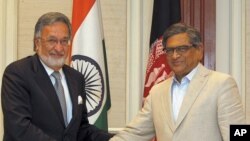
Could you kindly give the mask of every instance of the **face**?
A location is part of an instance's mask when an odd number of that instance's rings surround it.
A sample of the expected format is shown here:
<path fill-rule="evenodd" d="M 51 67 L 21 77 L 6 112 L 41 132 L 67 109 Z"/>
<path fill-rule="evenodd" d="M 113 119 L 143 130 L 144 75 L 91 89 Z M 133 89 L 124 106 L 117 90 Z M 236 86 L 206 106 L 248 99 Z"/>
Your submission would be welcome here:
<path fill-rule="evenodd" d="M 188 49 L 184 52 L 177 52 L 176 50 L 172 53 L 174 54 L 167 54 L 167 60 L 170 67 L 175 74 L 177 79 L 178 80 L 180 81 L 183 77 L 189 73 L 192 69 L 196 67 L 202 58 L 203 56 L 203 47 L 201 46 L 199 47 L 195 47 L 197 48 L 192 47 Z M 188 37 L 187 33 L 179 33 L 181 34 L 177 34 L 169 38 L 168 39 L 166 42 L 166 47 L 169 48 L 173 48 L 183 46 L 192 46 L 189 41 L 189 37 Z"/>
<path fill-rule="evenodd" d="M 61 22 L 56 22 L 51 25 L 45 26 L 41 32 L 41 38 L 36 39 L 35 42 L 36 47 L 36 51 L 40 58 L 46 65 L 54 70 L 59 70 L 64 64 L 68 54 L 69 46 L 69 37 L 68 33 L 69 33 L 67 26 L 67 25 Z"/>

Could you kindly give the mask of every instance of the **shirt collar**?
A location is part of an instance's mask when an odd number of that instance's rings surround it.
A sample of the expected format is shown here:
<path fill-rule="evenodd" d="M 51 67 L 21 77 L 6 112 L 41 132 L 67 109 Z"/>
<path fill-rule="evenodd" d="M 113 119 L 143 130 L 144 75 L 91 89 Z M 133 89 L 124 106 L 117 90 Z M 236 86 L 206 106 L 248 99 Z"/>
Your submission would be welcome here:
<path fill-rule="evenodd" d="M 198 67 L 198 64 L 195 68 L 184 77 L 182 78 L 181 82 L 185 81 L 189 81 L 190 82 L 194 76 L 197 71 Z M 174 75 L 174 81 L 175 83 L 179 83 L 176 78 Z"/>
<path fill-rule="evenodd" d="M 49 67 L 40 59 L 39 59 L 46 71 L 49 76 L 55 71 Z M 59 72 L 61 75 L 62 77 L 63 75 L 62 67 L 59 71 Z"/>

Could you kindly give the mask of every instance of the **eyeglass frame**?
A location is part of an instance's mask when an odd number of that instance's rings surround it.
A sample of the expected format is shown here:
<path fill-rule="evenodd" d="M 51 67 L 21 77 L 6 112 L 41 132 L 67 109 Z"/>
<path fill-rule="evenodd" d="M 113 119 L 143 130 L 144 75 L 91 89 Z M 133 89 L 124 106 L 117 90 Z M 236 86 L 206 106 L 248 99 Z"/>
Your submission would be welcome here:
<path fill-rule="evenodd" d="M 59 42 L 61 46 L 65 47 L 69 46 L 71 42 L 69 38 L 65 38 L 60 40 L 56 38 L 52 38 L 54 37 L 46 39 L 45 39 L 41 37 L 37 38 L 43 41 L 45 41 L 45 42 L 48 46 L 53 47 L 57 45 Z"/>
<path fill-rule="evenodd" d="M 173 55 L 176 50 L 176 53 L 181 54 L 185 53 L 190 49 L 193 47 L 193 48 L 197 48 L 196 47 L 195 45 L 180 45 L 182 46 L 173 47 L 169 48 L 171 47 L 167 47 L 163 48 L 163 51 L 168 55 Z"/>

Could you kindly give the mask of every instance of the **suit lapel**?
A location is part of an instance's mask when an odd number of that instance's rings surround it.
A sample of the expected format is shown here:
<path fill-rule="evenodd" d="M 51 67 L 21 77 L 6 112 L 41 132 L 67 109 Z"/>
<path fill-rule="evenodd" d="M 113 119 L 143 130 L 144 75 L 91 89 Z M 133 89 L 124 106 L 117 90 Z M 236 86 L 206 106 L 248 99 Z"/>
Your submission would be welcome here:
<path fill-rule="evenodd" d="M 57 114 L 62 124 L 64 125 L 64 121 L 63 117 L 59 100 L 58 100 L 56 92 L 50 79 L 46 71 L 42 65 L 40 61 L 38 56 L 36 55 L 34 55 L 33 58 L 33 66 L 34 68 L 35 76 L 34 78 L 41 90 L 43 94 L 45 94 L 49 102 L 53 108 L 54 110 Z"/>
<path fill-rule="evenodd" d="M 173 133 L 175 129 L 175 127 L 174 122 L 172 114 L 173 113 L 172 111 L 172 107 L 171 92 L 171 87 L 173 79 L 172 77 L 168 79 L 164 82 L 163 83 L 163 93 L 162 91 L 160 95 L 161 97 L 162 105 L 163 107 L 161 108 L 166 110 L 166 112 L 162 112 L 165 114 L 166 118 L 165 118 L 168 124 L 172 131 Z"/>
<path fill-rule="evenodd" d="M 77 114 L 78 94 L 77 88 L 75 88 L 77 85 L 75 80 L 74 79 L 74 78 L 68 68 L 64 66 L 63 69 L 66 79 L 69 91 L 70 97 L 71 97 L 72 105 L 72 117 L 71 121 L 70 121 L 68 126 L 70 126 L 70 125 L 74 120 L 75 119 Z"/>
<path fill-rule="evenodd" d="M 179 114 L 176 123 L 176 128 L 180 125 L 183 120 L 192 106 L 199 94 L 201 90 L 204 86 L 207 81 L 207 76 L 209 72 L 209 70 L 204 67 L 200 64 L 199 63 L 197 72 L 196 74 L 192 79 L 190 83 L 186 94 L 183 100 L 181 108 L 179 112 Z"/>

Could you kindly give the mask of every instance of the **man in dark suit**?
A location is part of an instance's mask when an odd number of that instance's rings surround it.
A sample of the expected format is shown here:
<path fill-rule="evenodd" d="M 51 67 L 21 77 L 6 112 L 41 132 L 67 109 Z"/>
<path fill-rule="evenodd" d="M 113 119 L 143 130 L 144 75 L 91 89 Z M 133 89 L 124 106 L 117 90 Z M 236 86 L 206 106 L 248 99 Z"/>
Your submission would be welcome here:
<path fill-rule="evenodd" d="M 49 12 L 40 17 L 35 26 L 34 41 L 34 49 L 37 53 L 33 56 L 30 56 L 17 61 L 9 65 L 4 72 L 2 83 L 2 90 L 1 94 L 2 98 L 2 104 L 4 119 L 4 141 L 79 141 L 107 141 L 111 136 L 109 133 L 98 129 L 94 126 L 89 124 L 87 117 L 87 109 L 85 104 L 86 96 L 84 86 L 85 81 L 82 74 L 68 66 L 64 64 L 68 54 L 71 36 L 71 25 L 69 19 L 63 14 L 56 12 Z M 53 76 L 54 72 L 60 73 L 59 74 L 60 81 Z M 62 91 L 58 91 L 59 83 Z"/>

